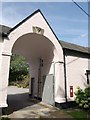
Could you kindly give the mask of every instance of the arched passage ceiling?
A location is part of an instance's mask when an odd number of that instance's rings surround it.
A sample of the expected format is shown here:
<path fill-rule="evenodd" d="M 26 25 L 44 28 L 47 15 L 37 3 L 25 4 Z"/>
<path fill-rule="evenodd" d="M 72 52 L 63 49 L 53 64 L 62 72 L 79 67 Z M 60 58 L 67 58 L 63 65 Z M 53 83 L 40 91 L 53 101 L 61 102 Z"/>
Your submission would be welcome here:
<path fill-rule="evenodd" d="M 41 35 L 34 33 L 29 33 L 31 34 L 27 34 L 20 37 L 15 43 L 12 49 L 12 53 L 15 54 L 23 55 L 24 56 L 30 59 L 31 58 L 36 58 L 43 57 L 43 58 L 47 56 L 51 56 L 49 55 L 52 54 L 54 49 L 54 45 L 50 42 L 50 40 L 45 37 L 42 35 Z"/>

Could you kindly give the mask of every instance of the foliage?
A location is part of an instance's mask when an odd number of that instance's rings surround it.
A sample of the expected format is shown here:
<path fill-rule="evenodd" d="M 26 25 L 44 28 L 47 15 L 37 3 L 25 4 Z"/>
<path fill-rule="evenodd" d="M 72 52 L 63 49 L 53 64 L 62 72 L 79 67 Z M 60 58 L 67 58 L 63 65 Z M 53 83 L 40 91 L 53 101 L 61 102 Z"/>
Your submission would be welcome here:
<path fill-rule="evenodd" d="M 10 118 L 6 117 L 2 117 L 1 120 L 10 120 Z"/>
<path fill-rule="evenodd" d="M 90 87 L 88 87 L 83 90 L 79 87 L 78 86 L 76 93 L 75 91 L 76 99 L 75 100 L 77 104 L 78 104 L 80 108 L 87 110 L 90 110 Z"/>
<path fill-rule="evenodd" d="M 25 76 L 21 75 L 23 76 L 23 80 L 11 81 L 10 84 L 11 85 L 24 88 L 29 88 L 29 76 L 27 75 Z"/>
<path fill-rule="evenodd" d="M 11 60 L 11 61 L 10 65 L 11 63 L 10 68 L 10 73 L 9 78 L 10 82 L 13 81 L 23 80 L 24 76 L 28 75 L 29 73 L 28 74 L 29 68 L 29 67 L 28 63 L 27 63 L 25 58 L 22 56 L 16 55 L 12 55 Z"/>

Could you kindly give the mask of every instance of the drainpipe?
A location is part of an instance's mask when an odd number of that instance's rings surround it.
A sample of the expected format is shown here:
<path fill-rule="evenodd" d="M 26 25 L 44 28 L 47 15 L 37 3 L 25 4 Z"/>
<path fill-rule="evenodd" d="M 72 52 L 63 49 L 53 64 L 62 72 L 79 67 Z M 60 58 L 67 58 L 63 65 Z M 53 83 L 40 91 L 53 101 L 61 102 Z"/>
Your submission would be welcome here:
<path fill-rule="evenodd" d="M 65 53 L 65 49 L 63 50 L 64 62 L 64 73 L 65 85 L 65 94 L 66 104 L 67 102 L 67 85 L 66 72 L 66 64 Z"/>

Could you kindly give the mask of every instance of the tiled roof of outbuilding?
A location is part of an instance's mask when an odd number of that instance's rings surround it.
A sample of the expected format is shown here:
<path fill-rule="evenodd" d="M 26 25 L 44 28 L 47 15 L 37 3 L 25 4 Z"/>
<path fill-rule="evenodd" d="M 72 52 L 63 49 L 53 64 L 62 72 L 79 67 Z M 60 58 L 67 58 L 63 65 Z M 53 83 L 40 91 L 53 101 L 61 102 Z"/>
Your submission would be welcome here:
<path fill-rule="evenodd" d="M 3 25 L 0 25 L 0 34 L 5 33 L 7 33 L 11 28 L 7 26 Z"/>
<path fill-rule="evenodd" d="M 60 42 L 63 48 L 65 49 L 72 50 L 85 53 L 90 53 L 89 48 L 87 47 L 82 46 L 70 43 L 63 41 L 60 40 Z"/>

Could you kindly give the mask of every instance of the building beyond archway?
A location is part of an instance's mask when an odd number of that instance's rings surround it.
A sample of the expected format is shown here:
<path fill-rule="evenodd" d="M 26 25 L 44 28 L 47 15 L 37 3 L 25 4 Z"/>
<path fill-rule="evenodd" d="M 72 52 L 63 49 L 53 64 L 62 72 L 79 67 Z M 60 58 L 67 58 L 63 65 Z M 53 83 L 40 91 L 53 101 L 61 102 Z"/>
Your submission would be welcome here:
<path fill-rule="evenodd" d="M 7 91 L 8 81 L 9 71 L 10 61 L 10 57 L 13 53 L 25 56 L 27 59 L 29 63 L 30 67 L 31 78 L 30 83 L 29 94 L 30 94 L 36 97 L 42 98 L 42 101 L 46 102 L 46 103 L 54 105 L 55 103 L 59 104 L 64 103 L 71 101 L 73 101 L 75 97 L 74 93 L 77 87 L 77 86 L 81 86 L 83 89 L 88 85 L 87 82 L 87 77 L 85 74 L 86 71 L 88 71 L 88 60 L 90 57 L 90 53 L 88 52 L 88 48 L 68 43 L 61 41 L 59 41 L 52 29 L 43 15 L 40 10 L 36 10 L 33 14 L 29 16 L 13 28 L 11 29 L 7 32 L 8 27 L 3 27 L 4 29 L 4 33 L 1 33 L 0 37 L 0 72 L 0 102 L 0 107 L 6 107 L 7 105 L 7 101 L 6 103 L 7 97 Z"/>

